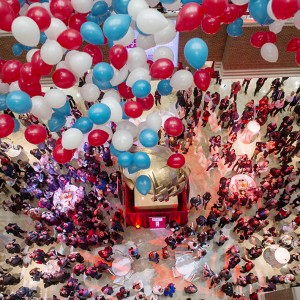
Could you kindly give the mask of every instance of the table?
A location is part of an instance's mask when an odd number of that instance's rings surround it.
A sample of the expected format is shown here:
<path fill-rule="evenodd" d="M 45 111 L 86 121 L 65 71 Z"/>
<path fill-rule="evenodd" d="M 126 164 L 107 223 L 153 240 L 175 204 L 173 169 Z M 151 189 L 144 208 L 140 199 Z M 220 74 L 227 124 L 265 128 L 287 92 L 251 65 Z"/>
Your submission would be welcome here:
<path fill-rule="evenodd" d="M 112 265 L 112 270 L 116 276 L 124 276 L 129 273 L 129 272 L 131 269 L 131 259 L 125 256 L 118 256 L 113 260 Z"/>
<path fill-rule="evenodd" d="M 11 161 L 17 162 L 19 160 L 28 161 L 28 158 L 25 152 L 19 147 L 15 145 L 12 145 L 12 147 L 8 149 L 5 153 L 13 160 Z"/>
<path fill-rule="evenodd" d="M 231 180 L 229 187 L 229 191 L 232 193 L 238 192 L 239 194 L 241 191 L 245 191 L 245 192 L 250 189 L 252 189 L 256 187 L 256 183 L 255 182 L 250 176 L 243 174 L 239 174 L 232 177 Z"/>
<path fill-rule="evenodd" d="M 279 262 L 281 264 L 287 264 L 289 262 L 290 258 L 290 254 L 288 250 L 282 247 L 280 247 L 275 250 L 274 256 L 277 262 Z"/>
<path fill-rule="evenodd" d="M 195 267 L 195 262 L 191 256 L 187 255 L 183 255 L 182 257 L 177 258 L 176 262 L 175 267 L 178 272 L 184 276 L 188 276 L 189 275 L 194 271 Z"/>
<path fill-rule="evenodd" d="M 74 209 L 76 203 L 78 199 L 78 197 L 76 194 L 78 188 L 77 186 L 69 184 L 65 186 L 64 190 L 59 189 L 54 193 L 53 198 L 53 205 L 57 208 L 58 208 L 64 212 L 65 212 L 71 209 Z"/>

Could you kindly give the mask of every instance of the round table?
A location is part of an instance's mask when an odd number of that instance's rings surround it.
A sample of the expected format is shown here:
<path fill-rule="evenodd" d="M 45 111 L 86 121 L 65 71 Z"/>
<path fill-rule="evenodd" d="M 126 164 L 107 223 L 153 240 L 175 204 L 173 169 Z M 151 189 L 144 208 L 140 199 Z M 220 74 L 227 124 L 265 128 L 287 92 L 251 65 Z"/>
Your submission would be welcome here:
<path fill-rule="evenodd" d="M 11 161 L 17 162 L 19 160 L 28 161 L 28 158 L 25 152 L 20 147 L 16 146 L 13 145 L 12 147 L 8 149 L 5 153 L 13 160 Z"/>
<path fill-rule="evenodd" d="M 248 190 L 256 187 L 256 184 L 254 180 L 250 176 L 243 174 L 238 174 L 234 176 L 231 179 L 229 187 L 229 191 L 232 193 L 238 192 L 239 193 L 242 191 L 246 191 Z"/>
<path fill-rule="evenodd" d="M 175 266 L 176 270 L 181 274 L 184 276 L 186 275 L 190 275 L 193 271 L 195 267 L 195 263 L 192 257 L 187 257 L 183 259 L 177 259 Z"/>
<path fill-rule="evenodd" d="M 65 186 L 64 190 L 59 189 L 54 193 L 53 198 L 53 202 L 54 206 L 60 209 L 64 212 L 74 208 L 77 200 L 78 198 L 76 194 L 78 188 L 77 186 L 69 184 Z"/>
<path fill-rule="evenodd" d="M 276 261 L 280 263 L 281 264 L 287 264 L 289 262 L 290 258 L 290 254 L 288 250 L 282 247 L 280 247 L 276 249 L 274 254 Z"/>
<path fill-rule="evenodd" d="M 123 256 L 119 256 L 115 258 L 112 263 L 112 270 L 116 276 L 124 276 L 129 273 L 129 272 L 131 269 L 131 260 L 127 257 Z"/>

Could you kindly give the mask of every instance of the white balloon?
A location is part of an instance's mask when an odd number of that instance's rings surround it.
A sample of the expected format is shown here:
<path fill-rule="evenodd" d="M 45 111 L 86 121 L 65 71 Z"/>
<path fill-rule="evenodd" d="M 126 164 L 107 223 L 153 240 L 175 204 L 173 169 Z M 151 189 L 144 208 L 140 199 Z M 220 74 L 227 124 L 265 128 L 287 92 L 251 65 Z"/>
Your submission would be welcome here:
<path fill-rule="evenodd" d="M 149 8 L 141 11 L 137 16 L 136 22 L 137 26 L 143 33 L 148 34 L 154 34 L 158 32 L 168 26 L 168 22 L 164 15 L 155 9 L 153 8 Z"/>
<path fill-rule="evenodd" d="M 161 58 L 165 58 L 170 59 L 173 63 L 174 57 L 173 51 L 170 48 L 165 46 L 161 46 L 161 47 L 156 48 L 153 54 L 153 61 L 155 61 Z"/>
<path fill-rule="evenodd" d="M 186 70 L 180 70 L 176 72 L 175 72 L 172 77 L 170 81 L 170 85 L 176 90 L 186 90 L 190 88 L 192 86 L 193 82 L 193 77 L 192 73 Z"/>
<path fill-rule="evenodd" d="M 68 52 L 65 57 L 65 62 L 67 66 L 67 69 L 71 69 L 70 62 L 71 57 L 79 52 L 80 51 L 74 50 L 72 50 Z"/>
<path fill-rule="evenodd" d="M 172 20 L 168 20 L 168 26 L 162 30 L 154 34 L 154 39 L 156 44 L 166 44 L 172 41 L 176 36 L 175 24 Z"/>
<path fill-rule="evenodd" d="M 128 120 L 126 120 L 118 123 L 117 126 L 116 131 L 123 130 L 127 131 L 131 134 L 133 138 L 136 138 L 138 136 L 139 132 L 139 130 L 137 126 L 133 123 Z"/>
<path fill-rule="evenodd" d="M 147 0 L 147 2 L 150 7 L 154 7 L 158 5 L 157 4 L 159 3 L 159 0 Z"/>
<path fill-rule="evenodd" d="M 128 52 L 128 57 L 127 64 L 130 71 L 134 70 L 135 68 L 142 67 L 146 62 L 147 64 L 147 56 L 144 49 L 140 48 L 141 47 L 138 47 L 134 48 L 129 51 Z"/>
<path fill-rule="evenodd" d="M 152 35 L 147 36 L 140 34 L 139 34 L 136 39 L 136 47 L 140 47 L 146 50 L 151 48 L 155 46 L 156 45 L 154 40 L 154 36 Z"/>
<path fill-rule="evenodd" d="M 3 83 L 1 80 L 0 82 L 0 94 L 5 94 L 9 92 L 10 85 L 6 83 Z"/>
<path fill-rule="evenodd" d="M 128 30 L 124 37 L 119 40 L 115 41 L 114 40 L 114 45 L 120 45 L 127 46 L 131 44 L 134 40 L 134 31 L 131 26 Z"/>
<path fill-rule="evenodd" d="M 112 130 L 109 126 L 105 125 L 94 125 L 93 129 L 99 129 L 104 131 L 108 133 L 109 135 L 109 136 L 107 141 L 111 140 L 113 135 L 113 131 Z"/>
<path fill-rule="evenodd" d="M 89 72 L 86 76 L 85 78 L 85 82 L 88 83 L 93 83 L 92 76 L 93 78 L 93 72 Z"/>
<path fill-rule="evenodd" d="M 14 81 L 16 82 L 12 82 L 9 87 L 9 92 L 17 91 L 21 89 L 20 88 L 18 82 L 19 81 Z"/>
<path fill-rule="evenodd" d="M 131 72 L 127 78 L 126 83 L 128 86 L 132 87 L 134 83 L 138 80 L 145 80 L 149 82 L 150 82 L 151 78 L 150 74 L 148 69 L 140 68 L 136 68 Z"/>
<path fill-rule="evenodd" d="M 180 0 L 176 0 L 175 2 L 170 4 L 166 4 L 162 3 L 163 7 L 168 10 L 179 10 L 182 6 L 182 4 Z"/>
<path fill-rule="evenodd" d="M 136 179 L 138 174 L 137 173 L 137 172 L 130 174 L 127 168 L 126 167 L 123 171 L 124 176 L 129 179 L 133 180 Z"/>
<path fill-rule="evenodd" d="M 269 30 L 275 33 L 275 34 L 279 34 L 277 33 L 281 32 L 282 29 L 284 25 L 284 21 L 283 21 L 277 20 L 279 21 L 274 21 L 273 23 L 269 25 Z"/>
<path fill-rule="evenodd" d="M 294 24 L 297 29 L 300 29 L 300 10 L 298 10 L 294 16 Z"/>
<path fill-rule="evenodd" d="M 66 26 L 60 19 L 56 18 L 51 18 L 51 23 L 48 29 L 44 32 L 48 39 L 55 40 L 56 40 L 59 35 L 68 28 Z"/>
<path fill-rule="evenodd" d="M 95 84 L 91 83 L 87 83 L 83 85 L 80 90 L 80 93 L 84 100 L 89 102 L 91 101 L 95 101 L 99 98 L 100 94 L 100 90 L 99 89 Z"/>
<path fill-rule="evenodd" d="M 56 70 L 63 68 L 65 69 L 69 69 L 69 67 L 65 61 L 63 60 L 64 61 L 60 61 L 56 66 Z"/>
<path fill-rule="evenodd" d="M 276 45 L 272 43 L 267 43 L 263 45 L 261 49 L 261 55 L 263 59 L 269 62 L 277 62 L 279 54 L 278 49 Z"/>
<path fill-rule="evenodd" d="M 92 58 L 88 53 L 82 52 L 77 52 L 77 53 L 71 56 L 68 62 L 69 62 L 70 68 L 73 74 L 79 77 L 81 77 L 91 68 L 92 64 Z"/>
<path fill-rule="evenodd" d="M 29 6 L 26 2 L 21 8 L 19 12 L 20 16 L 26 16 L 28 9 Z"/>
<path fill-rule="evenodd" d="M 16 18 L 15 18 L 12 24 L 12 33 L 16 40 L 22 44 L 28 46 L 37 46 L 39 42 L 40 38 L 40 31 L 38 26 L 35 21 L 34 21 L 30 18 L 26 16 L 20 16 Z"/>
<path fill-rule="evenodd" d="M 143 131 L 145 129 L 149 128 L 146 121 L 143 121 L 139 123 L 138 128 L 139 132 Z"/>
<path fill-rule="evenodd" d="M 64 92 L 62 90 L 54 88 L 47 91 L 44 96 L 44 100 L 47 102 L 50 107 L 55 108 L 59 108 L 63 106 L 65 106 L 64 105 L 66 101 L 66 96 Z"/>
<path fill-rule="evenodd" d="M 128 73 L 128 67 L 126 64 L 122 69 L 118 70 L 112 66 L 112 67 L 114 71 L 114 75 L 110 82 L 112 86 L 116 86 L 123 82 L 127 77 Z"/>
<path fill-rule="evenodd" d="M 47 39 L 47 40 L 42 46 L 40 52 L 42 60 L 49 65 L 55 65 L 60 62 L 63 56 L 63 52 L 62 48 L 58 42 L 54 40 L 51 40 Z"/>
<path fill-rule="evenodd" d="M 36 51 L 40 50 L 38 49 L 32 49 L 28 51 L 26 55 L 26 60 L 27 62 L 31 62 L 32 57 Z"/>
<path fill-rule="evenodd" d="M 272 9 L 272 0 L 270 0 L 268 3 L 267 8 L 267 12 L 270 18 L 274 20 L 278 20 L 275 16 Z"/>
<path fill-rule="evenodd" d="M 129 132 L 125 130 L 120 130 L 115 132 L 112 138 L 112 143 L 116 150 L 121 151 L 128 151 L 131 147 L 133 143 L 133 138 L 130 132 Z"/>
<path fill-rule="evenodd" d="M 113 89 L 109 89 L 111 90 L 107 90 L 104 95 L 103 98 L 103 99 L 108 98 L 108 97 L 113 98 L 119 102 L 120 102 L 121 98 L 121 97 L 118 91 Z"/>
<path fill-rule="evenodd" d="M 44 97 L 40 96 L 35 96 L 33 97 L 32 98 L 32 106 L 31 113 L 38 118 L 45 120 L 47 120 L 51 119 L 52 115 L 52 109 L 44 99 Z"/>
<path fill-rule="evenodd" d="M 148 5 L 146 1 L 142 0 L 131 0 L 128 5 L 127 9 L 128 11 L 128 15 L 130 15 L 134 21 L 135 19 L 136 21 L 137 16 L 141 10 L 149 8 L 148 7 Z"/>
<path fill-rule="evenodd" d="M 72 8 L 73 6 L 74 10 L 80 13 L 86 13 L 90 12 L 93 6 L 93 0 L 71 0 Z"/>
<path fill-rule="evenodd" d="M 50 3 L 48 2 L 43 2 L 45 3 L 41 3 L 44 9 L 45 8 L 47 10 L 51 17 L 53 17 L 53 16 L 50 9 Z"/>
<path fill-rule="evenodd" d="M 152 129 L 157 132 L 161 128 L 162 124 L 162 120 L 160 115 L 156 112 L 151 112 L 146 118 L 146 123 L 148 128 Z"/>
<path fill-rule="evenodd" d="M 101 104 L 102 103 L 106 105 L 110 108 L 111 112 L 111 114 L 110 118 L 108 122 L 112 121 L 113 122 L 119 122 L 122 120 L 123 112 L 122 108 L 119 102 L 113 98 L 108 98 L 108 97 L 106 98 L 101 100 Z"/>
<path fill-rule="evenodd" d="M 75 128 L 71 128 L 69 129 L 63 133 L 62 138 L 62 144 L 63 148 L 70 150 L 75 149 L 79 147 L 83 141 L 83 134 L 79 129 Z"/>
<path fill-rule="evenodd" d="M 238 5 L 243 5 L 247 4 L 250 0 L 232 0 L 232 3 Z"/>

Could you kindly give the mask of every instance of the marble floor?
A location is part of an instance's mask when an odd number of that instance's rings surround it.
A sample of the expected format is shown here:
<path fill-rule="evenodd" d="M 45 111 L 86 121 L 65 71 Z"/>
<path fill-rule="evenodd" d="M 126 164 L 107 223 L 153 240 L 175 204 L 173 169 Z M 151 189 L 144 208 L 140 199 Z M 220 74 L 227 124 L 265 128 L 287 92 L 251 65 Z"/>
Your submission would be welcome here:
<path fill-rule="evenodd" d="M 124 252 L 134 243 L 138 245 L 141 258 L 133 262 L 132 268 L 134 273 L 130 279 L 124 282 L 124 286 L 131 289 L 133 281 L 140 278 L 144 283 L 146 295 L 150 295 L 153 285 L 167 286 L 171 282 L 175 283 L 176 289 L 173 299 L 183 300 L 189 297 L 196 300 L 205 299 L 228 299 L 218 288 L 208 289 L 209 283 L 200 277 L 193 282 L 198 288 L 198 292 L 193 295 L 184 294 L 184 288 L 190 284 L 180 278 L 173 278 L 172 267 L 175 263 L 175 253 L 170 249 L 171 257 L 165 260 L 161 259 L 158 265 L 148 261 L 148 253 L 154 250 L 161 253 L 161 248 L 165 245 L 164 238 L 172 232 L 167 229 L 150 230 L 150 229 L 127 227 L 125 231 L 123 244 L 114 247 Z M 189 223 L 195 224 L 195 218 L 200 214 L 207 216 L 210 207 L 217 199 L 217 190 L 220 177 L 225 176 L 229 177 L 236 174 L 221 163 L 218 169 L 214 169 L 207 172 L 205 171 L 208 165 L 208 140 L 212 135 L 221 134 L 224 140 L 227 135 L 227 131 L 220 128 L 217 124 L 216 115 L 212 114 L 208 124 L 204 129 L 199 123 L 193 143 L 186 157 L 187 164 L 191 169 L 190 181 L 191 189 L 191 197 L 209 191 L 212 195 L 212 200 L 206 211 L 202 208 L 198 211 L 192 210 L 189 214 Z M 222 247 L 218 247 L 212 240 L 208 245 L 208 254 L 200 261 L 200 270 L 204 263 L 208 263 L 214 272 L 220 272 L 227 260 L 224 254 L 226 249 L 237 242 L 237 236 L 232 231 L 232 225 L 226 225 L 222 231 L 231 237 Z M 4 259 L 10 256 L 3 247 L 13 236 L 5 233 L 4 226 L 10 222 L 16 222 L 25 230 L 33 230 L 33 221 L 26 216 L 21 215 L 17 216 L 0 208 L 0 255 L 1 266 L 5 266 Z M 11 273 L 16 274 L 20 273 L 23 279 L 19 285 L 10 287 L 7 291 L 14 291 L 21 285 L 38 289 L 38 299 L 52 299 L 53 294 L 59 297 L 59 290 L 62 285 L 52 286 L 44 290 L 42 283 L 31 281 L 29 272 L 33 267 L 41 267 L 33 262 L 26 268 L 14 268 Z M 266 276 L 270 276 L 286 271 L 283 269 L 277 268 L 267 263 L 263 255 L 255 260 L 255 267 L 253 272 L 259 277 L 259 282 L 244 288 L 236 287 L 236 291 L 247 295 L 265 283 Z M 245 104 L 252 99 L 256 102 L 266 93 L 273 79 L 268 79 L 258 95 L 253 99 L 253 95 L 256 79 L 253 79 L 249 87 L 247 96 L 242 90 L 238 95 L 237 102 L 239 112 L 241 113 Z M 100 280 L 91 279 L 82 275 L 77 278 L 85 286 L 97 294 L 106 283 L 112 284 L 114 278 L 105 272 Z M 164 114 L 172 113 L 176 114 L 175 103 L 175 93 L 167 97 L 162 97 L 161 106 L 155 107 L 150 111 L 158 111 Z M 219 85 L 215 85 L 213 80 L 209 88 L 210 92 L 217 91 L 221 94 L 221 98 L 230 94 L 230 88 L 232 81 L 226 79 Z M 261 133 L 254 143 L 245 146 L 237 142 L 233 145 L 239 153 L 244 152 L 252 154 L 256 141 L 262 140 L 266 126 L 262 126 Z M 26 142 L 21 131 L 4 140 L 8 140 L 13 143 L 22 145 L 27 153 L 33 147 Z M 288 94 L 299 87 L 300 78 L 289 78 L 285 83 L 284 90 Z M 242 253 L 263 238 L 256 232 L 253 237 L 240 245 Z M 89 251 L 80 250 L 86 262 L 95 262 L 99 248 Z M 55 248 L 61 253 L 68 254 L 70 249 L 60 244 L 55 244 Z M 245 215 L 253 216 L 257 208 L 255 205 L 252 209 L 243 211 Z M 82 106 L 78 93 L 72 90 L 73 95 L 81 108 Z M 270 161 L 270 167 L 278 165 L 278 160 L 272 157 Z M 120 207 L 119 200 L 112 198 L 113 208 Z M 279 224 L 279 227 L 290 222 L 297 210 L 293 215 Z M 279 114 L 274 118 L 278 125 L 283 115 Z M 299 168 L 299 158 L 295 158 L 293 163 Z M 239 275 L 239 268 L 235 268 L 234 278 Z M 273 223 L 274 212 L 270 217 L 270 227 Z M 1 201 L 6 198 L 5 194 L 0 194 Z M 131 295 L 130 299 L 134 298 L 135 293 L 132 289 Z M 106 299 L 117 299 L 112 295 Z M 139 121 L 145 119 L 144 113 Z M 116 293 L 119 287 L 114 285 Z M 254 178 L 258 184 L 259 178 Z M 27 249 L 30 253 L 33 248 Z M 108 223 L 110 217 L 106 216 Z M 18 242 L 23 243 L 18 237 Z M 46 246 L 44 250 L 51 248 Z M 300 233 L 299 229 L 295 234 Z"/>

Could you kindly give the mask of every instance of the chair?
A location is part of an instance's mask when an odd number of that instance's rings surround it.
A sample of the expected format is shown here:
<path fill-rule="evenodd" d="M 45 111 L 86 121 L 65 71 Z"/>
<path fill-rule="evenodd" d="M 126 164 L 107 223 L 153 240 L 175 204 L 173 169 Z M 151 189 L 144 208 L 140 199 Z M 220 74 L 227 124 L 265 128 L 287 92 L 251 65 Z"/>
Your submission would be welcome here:
<path fill-rule="evenodd" d="M 132 276 L 134 273 L 133 269 L 132 271 L 131 269 L 129 273 L 125 275 L 125 280 L 129 280 Z"/>
<path fill-rule="evenodd" d="M 175 267 L 172 267 L 173 276 L 174 278 L 181 277 L 183 276 L 177 271 Z"/>
<path fill-rule="evenodd" d="M 195 273 L 191 273 L 188 277 L 184 278 L 185 281 L 192 283 L 195 278 L 196 273 L 195 275 Z"/>
<path fill-rule="evenodd" d="M 112 271 L 113 270 L 109 268 L 107 269 L 111 275 L 116 276 L 116 274 Z"/>

